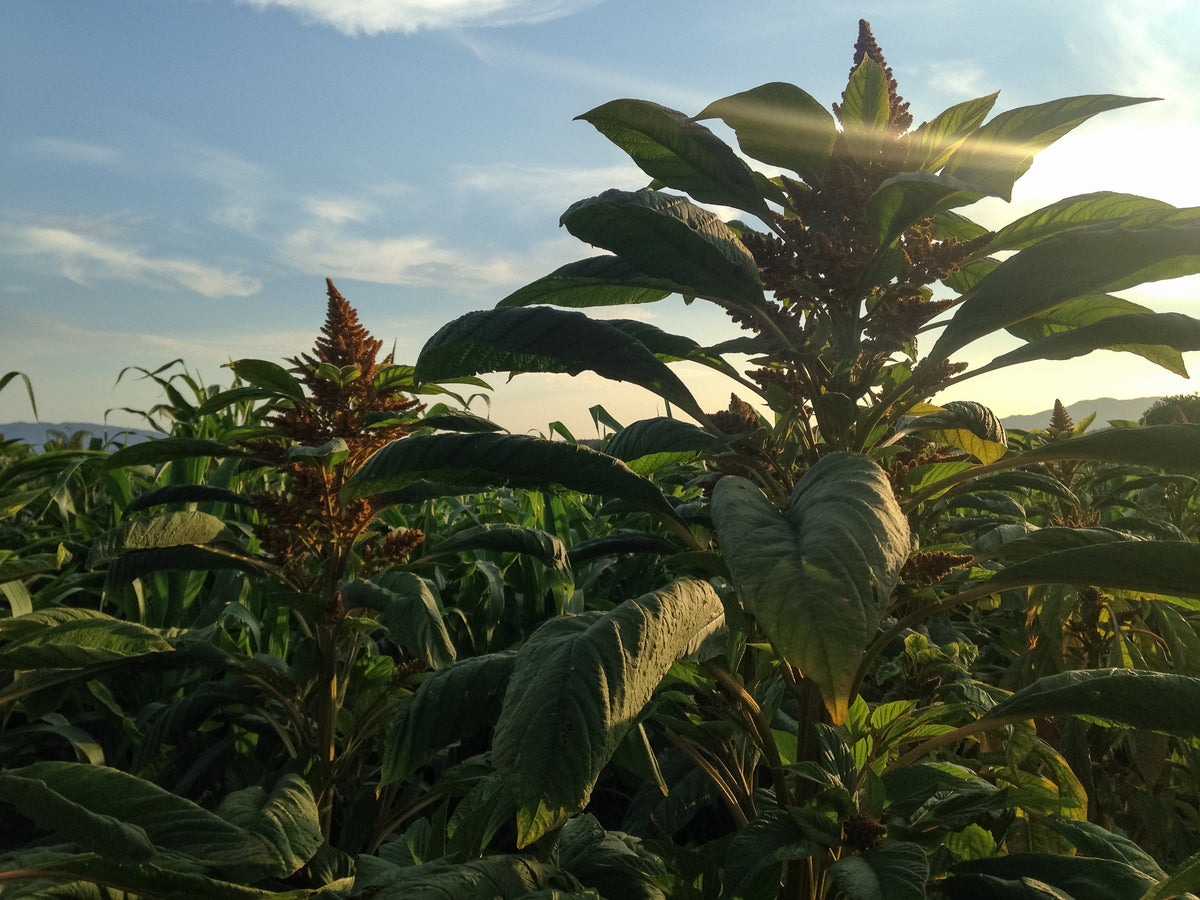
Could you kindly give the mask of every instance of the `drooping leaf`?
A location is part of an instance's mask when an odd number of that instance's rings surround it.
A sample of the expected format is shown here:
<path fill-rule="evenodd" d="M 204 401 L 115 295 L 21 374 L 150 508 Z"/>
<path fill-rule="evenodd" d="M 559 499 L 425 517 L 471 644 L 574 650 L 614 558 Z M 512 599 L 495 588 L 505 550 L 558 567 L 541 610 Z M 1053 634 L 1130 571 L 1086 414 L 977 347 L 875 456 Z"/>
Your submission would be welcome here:
<path fill-rule="evenodd" d="M 1112 860 L 1030 853 L 1015 853 L 991 858 L 965 861 L 953 866 L 952 875 L 972 874 L 985 875 L 1003 879 L 1029 879 L 1049 885 L 1074 900 L 1139 900 L 1145 891 L 1154 884 L 1154 880 L 1126 864 Z"/>
<path fill-rule="evenodd" d="M 437 859 L 417 865 L 397 866 L 366 854 L 358 856 L 354 892 L 364 892 L 375 900 L 514 900 L 539 897 L 599 900 L 598 895 L 580 895 L 578 882 L 556 866 L 517 854 L 484 857 L 463 862 Z"/>
<path fill-rule="evenodd" d="M 443 326 L 424 344 L 416 365 L 416 376 L 422 381 L 436 381 L 463 375 L 497 371 L 566 373 L 572 375 L 589 370 L 609 379 L 640 385 L 695 415 L 700 409 L 683 382 L 642 343 L 606 321 L 593 319 L 580 312 L 544 307 L 475 310 Z"/>
<path fill-rule="evenodd" d="M 628 154 L 642 170 L 668 187 L 685 192 L 699 202 L 730 206 L 766 219 L 771 215 L 746 164 L 722 141 L 707 128 L 680 112 L 648 101 L 623 99 L 609 102 L 577 117 L 591 124 Z"/>
<path fill-rule="evenodd" d="M 947 109 L 916 129 L 911 135 L 905 169 L 911 171 L 936 171 L 944 165 L 950 156 L 983 121 L 993 106 L 998 96 L 997 92 L 990 95 L 963 102 Z"/>
<path fill-rule="evenodd" d="M 506 430 L 501 426 L 483 417 L 463 411 L 455 410 L 446 410 L 435 414 L 426 416 L 415 423 L 418 427 L 427 427 L 439 430 L 463 433 L 474 433 L 501 432 Z"/>
<path fill-rule="evenodd" d="M 624 461 L 636 471 L 648 472 L 675 461 L 691 457 L 712 448 L 718 442 L 715 436 L 697 426 L 675 419 L 659 417 L 634 422 L 614 435 L 604 448 L 606 453 Z"/>
<path fill-rule="evenodd" d="M 285 774 L 268 792 L 257 786 L 243 789 L 226 796 L 216 810 L 217 815 L 237 826 L 262 845 L 261 858 L 220 866 L 231 879 L 254 881 L 270 877 L 284 877 L 298 870 L 311 859 L 324 842 L 316 801 L 308 784 L 299 775 Z"/>
<path fill-rule="evenodd" d="M 435 598 L 428 584 L 414 573 L 393 571 L 380 576 L 375 580 L 356 580 L 343 583 L 341 587 L 342 600 L 349 606 L 366 606 L 380 611 L 380 623 L 387 628 L 392 640 L 435 669 L 447 666 L 456 659 L 456 651 Z"/>
<path fill-rule="evenodd" d="M 511 486 L 533 488 L 561 485 L 570 490 L 620 498 L 673 518 L 674 510 L 658 488 L 613 458 L 580 445 L 549 441 L 523 435 L 493 434 L 442 434 L 410 437 L 380 449 L 348 482 L 344 492 L 347 497 L 369 496 L 398 490 L 423 479 L 458 485 L 465 494 L 472 488 Z"/>
<path fill-rule="evenodd" d="M 65 619 L 40 613 L 32 613 L 25 616 L 6 620 L 0 637 L 12 636 L 12 640 L 0 646 L 0 657 L 5 667 L 13 669 L 34 669 L 81 668 L 88 665 L 154 653 L 172 652 L 173 648 L 161 633 L 136 623 L 114 619 L 101 615 Z"/>
<path fill-rule="evenodd" d="M 176 503 L 228 503 L 245 506 L 253 506 L 253 501 L 248 497 L 231 490 L 210 485 L 169 485 L 134 497 L 125 507 L 125 514 L 161 505 Z"/>
<path fill-rule="evenodd" d="M 207 571 L 231 569 L 258 576 L 267 575 L 271 567 L 263 560 L 218 547 L 191 545 L 181 545 L 145 550 L 130 550 L 110 560 L 106 574 L 106 582 L 109 586 L 126 583 L 154 572 L 163 571 Z"/>
<path fill-rule="evenodd" d="M 661 536 L 642 532 L 618 532 L 586 540 L 572 546 L 568 551 L 568 558 L 573 566 L 577 566 L 594 559 L 611 555 L 623 556 L 635 553 L 644 553 L 660 555 L 671 555 L 680 551 L 677 546 Z"/>
<path fill-rule="evenodd" d="M 467 658 L 437 670 L 423 680 L 411 700 L 400 708 L 389 729 L 383 751 L 381 783 L 385 785 L 405 779 L 440 750 L 457 741 L 468 738 L 483 728 L 494 724 L 499 716 L 503 695 L 516 662 L 516 653 L 510 651 Z"/>
<path fill-rule="evenodd" d="M 565 547 L 560 539 L 548 532 L 511 523 L 489 523 L 460 531 L 430 547 L 428 553 L 447 553 L 478 549 L 525 554 L 539 559 L 547 565 L 565 571 L 568 567 Z"/>
<path fill-rule="evenodd" d="M 989 464 L 1001 458 L 1007 450 L 1007 434 L 1002 424 L 991 410 L 973 401 L 950 401 L 939 411 L 922 416 L 904 426 L 903 431 L 921 433 L 929 440 L 954 446 L 974 455 L 984 464 Z"/>
<path fill-rule="evenodd" d="M 1005 560 L 1020 561 L 1066 549 L 1138 539 L 1126 533 L 1105 527 L 1076 528 L 1062 527 L 1047 527 L 1027 532 L 1013 539 L 996 542 L 981 540 L 977 543 L 977 550 L 981 555 Z"/>
<path fill-rule="evenodd" d="M 592 612 L 548 620 L 523 645 L 505 696 L 503 712 L 493 742 L 493 761 L 518 800 L 518 845 L 524 847 L 583 808 L 601 771 L 669 668 L 723 620 L 723 608 L 713 588 L 704 581 L 679 581 L 661 590 L 621 604 L 608 613 Z"/>
<path fill-rule="evenodd" d="M 991 194 L 1010 201 L 1012 188 L 1016 180 L 1028 170 L 1036 154 L 1091 117 L 1099 113 L 1147 101 L 1148 98 L 1134 98 L 1109 95 L 1089 95 L 1061 99 L 1015 109 L 1000 113 L 967 138 L 948 160 L 942 171 L 979 186 Z"/>
<path fill-rule="evenodd" d="M 836 122 L 822 103 L 796 86 L 780 82 L 774 82 L 712 102 L 698 115 L 697 119 L 720 118 L 734 130 L 740 147 L 745 154 L 764 163 L 789 169 L 811 184 L 825 173 L 837 136 Z"/>
<path fill-rule="evenodd" d="M 1128 837 L 1117 834 L 1093 822 L 1056 816 L 1049 819 L 1048 823 L 1053 830 L 1065 837 L 1074 845 L 1081 856 L 1109 859 L 1125 863 L 1152 878 L 1162 879 L 1167 875 L 1155 860 Z"/>
<path fill-rule="evenodd" d="M 1064 360 L 1084 355 L 1098 349 L 1133 352 L 1151 358 L 1151 347 L 1175 352 L 1167 354 L 1157 353 L 1154 361 L 1176 374 L 1188 377 L 1180 351 L 1200 350 L 1200 320 L 1180 313 L 1137 313 L 1109 317 L 1092 324 L 1068 331 L 1063 331 L 1037 341 L 1033 341 L 997 357 L 980 367 L 969 371 L 971 376 L 1038 359 Z"/>
<path fill-rule="evenodd" d="M 59 558 L 56 554 L 33 554 L 23 557 L 7 559 L 0 562 L 0 584 L 25 579 L 35 575 L 57 571 L 61 565 Z"/>
<path fill-rule="evenodd" d="M 668 279 L 652 278 L 635 269 L 619 257 L 606 254 L 590 257 L 561 267 L 510 294 L 497 303 L 497 308 L 547 304 L 564 307 L 581 308 L 656 302 L 673 293 L 686 293 L 687 288 Z"/>
<path fill-rule="evenodd" d="M 781 656 L 817 683 L 834 723 L 842 723 L 849 707 L 851 685 L 864 651 L 875 634 L 910 548 L 908 525 L 882 469 L 864 455 L 837 452 L 824 457 L 802 477 L 783 514 L 750 482 L 738 477 L 721 478 L 713 492 L 712 513 L 718 540 L 743 601 L 751 610 Z"/>
<path fill-rule="evenodd" d="M 1190 857 L 1178 866 L 1170 876 L 1145 892 L 1139 900 L 1169 900 L 1183 896 L 1188 892 L 1194 892 L 1200 889 L 1200 852 Z"/>
<path fill-rule="evenodd" d="M 611 251 L 648 276 L 687 286 L 689 295 L 744 308 L 761 308 L 765 302 L 755 259 L 722 220 L 680 196 L 649 190 L 633 192 L 611 190 L 571 205 L 560 220 L 571 234 L 583 241 Z"/>
<path fill-rule="evenodd" d="M 966 301 L 957 310 L 931 352 L 933 359 L 942 359 L 983 336 L 1049 310 L 1075 298 L 1128 287 L 1142 282 L 1182 276 L 1200 271 L 1200 210 L 1161 210 L 1051 235 L 999 264 L 972 289 Z"/>
<path fill-rule="evenodd" d="M 988 712 L 986 719 L 1051 716 L 1087 716 L 1126 727 L 1145 729 L 1186 737 L 1200 736 L 1200 679 L 1179 675 L 1142 670 L 1111 668 L 1070 671 L 1042 678 L 999 703 Z"/>
<path fill-rule="evenodd" d="M 104 464 L 109 468 L 143 465 L 153 465 L 180 459 L 203 457 L 223 458 L 228 457 L 243 457 L 248 455 L 243 451 L 211 440 L 182 437 L 169 437 L 129 445 L 111 454 Z"/>
<path fill-rule="evenodd" d="M 1050 442 L 1011 458 L 1016 466 L 1024 467 L 1029 464 L 1059 460 L 1088 460 L 1096 462 L 1129 463 L 1175 472 L 1200 471 L 1200 425 L 1176 424 L 1123 429 L 1115 428 L 1093 432 L 1068 440 Z"/>
<path fill-rule="evenodd" d="M 291 372 L 274 362 L 258 359 L 243 359 L 226 364 L 238 377 L 249 384 L 272 392 L 282 397 L 297 401 L 304 401 L 304 390 L 302 384 Z"/>
<path fill-rule="evenodd" d="M 881 249 L 890 246 L 907 228 L 937 211 L 974 202 L 982 195 L 970 185 L 954 177 L 930 172 L 905 172 L 886 179 L 867 200 L 865 214 L 867 223 L 874 228 L 877 244 Z"/>
<path fill-rule="evenodd" d="M 929 862 L 925 852 L 918 844 L 890 840 L 886 840 L 859 855 L 845 854 L 828 868 L 835 886 L 850 900 L 922 900 L 926 897 L 925 885 L 929 875 Z"/>
<path fill-rule="evenodd" d="M 148 519 L 128 519 L 96 540 L 89 553 L 87 564 L 89 568 L 94 568 L 126 552 L 184 545 L 199 545 L 209 543 L 224 531 L 225 525 L 219 518 L 200 511 L 186 511 L 161 514 Z"/>

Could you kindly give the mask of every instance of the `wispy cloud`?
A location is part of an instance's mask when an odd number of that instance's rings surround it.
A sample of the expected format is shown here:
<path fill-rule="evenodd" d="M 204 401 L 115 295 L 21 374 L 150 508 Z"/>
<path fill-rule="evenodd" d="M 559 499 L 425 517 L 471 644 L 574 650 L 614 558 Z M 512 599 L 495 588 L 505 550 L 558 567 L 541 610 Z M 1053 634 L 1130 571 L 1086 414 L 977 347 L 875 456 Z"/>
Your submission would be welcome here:
<path fill-rule="evenodd" d="M 27 154 L 62 162 L 106 167 L 118 165 L 124 161 L 124 155 L 116 149 L 92 143 L 52 137 L 42 137 L 23 142 L 18 149 Z"/>
<path fill-rule="evenodd" d="M 260 290 L 262 284 L 256 279 L 189 259 L 150 256 L 141 250 L 107 238 L 94 236 L 62 226 L 22 226 L 2 226 L 8 234 L 7 252 L 36 255 L 51 259 L 64 277 L 82 284 L 95 280 L 121 281 L 185 289 L 211 298 L 252 295 Z"/>
<path fill-rule="evenodd" d="M 516 208 L 541 214 L 552 212 L 556 215 L 576 201 L 614 187 L 631 190 L 646 186 L 651 179 L 634 165 L 582 169 L 530 166 L 514 163 L 501 163 L 493 165 L 458 167 L 453 184 L 456 188 L 503 197 L 511 197 Z"/>
<path fill-rule="evenodd" d="M 365 34 L 371 36 L 387 32 L 413 33 L 425 29 L 443 29 L 476 26 L 504 26 L 518 24 L 534 24 L 570 15 L 597 4 L 603 0 L 241 0 L 260 9 L 278 7 L 297 13 L 304 21 L 331 26 L 350 36 Z"/>

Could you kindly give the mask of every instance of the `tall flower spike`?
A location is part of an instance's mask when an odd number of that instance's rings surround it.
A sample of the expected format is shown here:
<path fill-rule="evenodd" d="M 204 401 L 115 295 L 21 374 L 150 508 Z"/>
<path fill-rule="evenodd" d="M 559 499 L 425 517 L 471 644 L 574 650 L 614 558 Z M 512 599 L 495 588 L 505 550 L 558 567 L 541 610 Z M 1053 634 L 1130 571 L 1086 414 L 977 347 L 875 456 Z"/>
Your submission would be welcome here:
<path fill-rule="evenodd" d="M 1048 431 L 1053 437 L 1073 430 L 1074 424 L 1066 408 L 1058 398 L 1055 402 Z"/>
<path fill-rule="evenodd" d="M 909 111 L 909 105 L 898 93 L 898 86 L 891 69 L 886 63 L 882 50 L 873 35 L 869 22 L 860 18 L 858 38 L 855 45 L 854 61 L 850 71 L 851 77 L 864 59 L 869 58 L 883 68 L 888 81 L 889 111 L 888 127 L 898 135 L 904 133 L 911 127 L 913 119 Z M 839 104 L 834 104 L 834 110 L 840 120 L 841 113 Z"/>

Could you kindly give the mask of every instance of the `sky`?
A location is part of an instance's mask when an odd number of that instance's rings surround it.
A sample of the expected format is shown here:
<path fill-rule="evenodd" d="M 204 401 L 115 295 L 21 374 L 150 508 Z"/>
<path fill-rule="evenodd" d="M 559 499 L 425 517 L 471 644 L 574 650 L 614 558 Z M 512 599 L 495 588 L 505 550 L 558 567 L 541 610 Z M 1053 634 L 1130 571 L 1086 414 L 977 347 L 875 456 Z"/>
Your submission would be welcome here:
<path fill-rule="evenodd" d="M 868 19 L 918 124 L 954 103 L 1000 90 L 996 111 L 1078 94 L 1113 93 L 1164 99 L 1098 116 L 1041 154 L 1008 203 L 992 199 L 962 211 L 992 228 L 1064 196 L 1098 190 L 1123 190 L 1186 206 L 1200 205 L 1195 149 L 1200 143 L 1200 6 L 1188 0 L 1005 0 L 987 5 L 963 0 L 751 0 L 738 4 L 681 0 L 3 0 L 0 17 L 0 369 L 29 375 L 41 420 L 131 425 L 163 396 L 141 373 L 175 361 L 202 384 L 229 384 L 228 361 L 251 357 L 281 362 L 311 348 L 325 316 L 325 277 L 330 278 L 399 362 L 414 362 L 424 342 L 443 324 L 593 251 L 557 226 L 567 205 L 610 188 L 637 189 L 649 180 L 612 144 L 577 116 L 611 99 L 638 97 L 694 114 L 713 100 L 772 81 L 793 82 L 827 104 L 838 101 L 849 71 L 859 17 Z M 1191 393 L 1200 387 L 1128 354 L 1101 352 L 1080 360 L 1021 366 L 973 379 L 940 399 L 976 399 L 1004 417 L 1089 398 Z M 623 423 L 666 412 L 660 399 L 640 389 L 590 376 L 494 375 L 490 417 L 513 432 L 544 431 L 561 420 L 581 438 L 595 435 L 588 408 L 599 403 Z M 673 299 L 598 314 L 635 317 L 708 344 L 739 334 L 717 308 Z M 1157 310 L 1200 314 L 1200 279 L 1192 277 L 1136 289 L 1126 295 Z M 724 408 L 734 385 L 708 370 L 682 363 L 676 369 L 708 410 Z M 33 419 L 23 385 L 13 380 L 0 394 L 0 422 Z M 962 355 L 977 365 L 1009 345 L 992 341 Z M 1200 373 L 1200 353 L 1186 356 Z"/>

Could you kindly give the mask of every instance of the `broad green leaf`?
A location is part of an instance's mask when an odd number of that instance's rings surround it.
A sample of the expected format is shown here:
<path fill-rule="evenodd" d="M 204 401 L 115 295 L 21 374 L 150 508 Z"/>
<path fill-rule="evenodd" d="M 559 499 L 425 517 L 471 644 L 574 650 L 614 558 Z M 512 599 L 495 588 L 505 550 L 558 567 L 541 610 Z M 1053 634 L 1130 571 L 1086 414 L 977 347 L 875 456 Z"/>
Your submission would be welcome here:
<path fill-rule="evenodd" d="M 743 888 L 765 869 L 772 870 L 772 881 L 777 880 L 780 863 L 809 857 L 824 852 L 826 848 L 805 832 L 794 818 L 783 809 L 767 809 L 745 827 L 736 831 L 730 841 L 725 870 L 725 886 L 731 895 L 741 896 Z"/>
<path fill-rule="evenodd" d="M 1088 460 L 1096 462 L 1129 463 L 1175 472 L 1187 472 L 1200 470 L 1200 425 L 1175 424 L 1169 425 L 1105 429 L 1066 440 L 1051 442 L 1010 458 L 1015 466 L 1024 467 L 1029 464 L 1059 460 Z"/>
<path fill-rule="evenodd" d="M 789 169 L 811 184 L 823 175 L 830 159 L 837 136 L 836 121 L 820 102 L 796 86 L 780 82 L 773 82 L 712 102 L 698 115 L 696 119 L 719 118 L 734 130 L 740 147 L 745 154 L 764 163 Z"/>
<path fill-rule="evenodd" d="M 166 513 L 147 519 L 127 519 L 118 527 L 107 532 L 94 542 L 89 553 L 87 564 L 89 568 L 94 568 L 107 562 L 128 551 L 154 549 L 187 545 L 205 544 L 213 540 L 224 531 L 225 525 L 220 519 L 207 513 L 192 511 Z"/>
<path fill-rule="evenodd" d="M 421 480 L 440 481 L 463 488 L 459 493 L 469 493 L 473 488 L 507 486 L 533 488 L 561 485 L 569 490 L 615 497 L 674 518 L 673 508 L 657 487 L 613 458 L 580 445 L 549 441 L 523 435 L 493 434 L 441 434 L 409 437 L 380 449 L 348 482 L 343 492 L 347 498 L 374 495 L 397 490 Z"/>
<path fill-rule="evenodd" d="M 561 222 L 574 237 L 614 253 L 647 276 L 663 279 L 688 287 L 686 293 L 728 305 L 758 309 L 765 305 L 757 262 L 728 226 L 711 213 L 680 196 L 649 190 L 631 192 L 612 190 L 574 204 L 562 215 Z"/>
<path fill-rule="evenodd" d="M 954 865 L 952 875 L 971 874 L 985 875 L 1005 879 L 1030 879 L 1048 885 L 1075 900 L 1138 900 L 1155 881 L 1128 865 L 1114 860 L 1029 853 L 1014 853 L 987 859 L 970 860 Z"/>
<path fill-rule="evenodd" d="M 669 464 L 691 458 L 714 447 L 718 440 L 715 436 L 695 425 L 675 419 L 660 417 L 635 422 L 615 434 L 603 448 L 606 453 L 624 461 L 634 471 L 648 473 Z"/>
<path fill-rule="evenodd" d="M 509 523 L 491 523 L 459 531 L 428 548 L 426 552 L 432 554 L 459 552 L 465 550 L 488 550 L 517 553 L 536 557 L 549 566 L 564 571 L 569 568 L 564 545 L 556 536 L 545 531 Z"/>
<path fill-rule="evenodd" d="M 226 457 L 244 457 L 248 455 L 244 451 L 210 440 L 180 437 L 168 437 L 130 445 L 119 450 L 109 456 L 105 464 L 109 468 L 144 465 L 153 465 L 180 459 L 203 457 L 221 458 Z"/>
<path fill-rule="evenodd" d="M 241 379 L 249 384 L 272 392 L 280 396 L 299 402 L 304 401 L 304 392 L 302 384 L 291 372 L 274 362 L 258 359 L 244 359 L 225 364 Z"/>
<path fill-rule="evenodd" d="M 903 232 L 915 223 L 951 206 L 959 206 L 974 202 L 982 195 L 968 184 L 950 176 L 926 172 L 904 172 L 883 181 L 866 202 L 865 217 L 867 224 L 874 228 L 876 242 L 881 249 L 891 246 Z"/>
<path fill-rule="evenodd" d="M 720 479 L 713 492 L 712 513 L 718 539 L 740 595 L 781 656 L 816 682 L 835 725 L 844 721 L 851 698 L 849 692 L 864 651 L 876 633 L 910 547 L 908 522 L 899 508 L 885 473 L 865 455 L 835 452 L 824 457 L 805 474 L 793 492 L 786 511 L 782 514 L 752 483 L 737 476 Z"/>
<path fill-rule="evenodd" d="M 510 294 L 497 303 L 497 308 L 547 304 L 564 307 L 580 308 L 656 302 L 673 293 L 686 293 L 688 288 L 667 279 L 652 278 L 636 270 L 620 257 L 604 254 L 568 264 Z"/>
<path fill-rule="evenodd" d="M 1037 153 L 1091 117 L 1102 112 L 1144 102 L 1150 98 L 1134 98 L 1109 95 L 1089 95 L 1061 99 L 1007 111 L 997 115 L 966 139 L 945 164 L 942 171 L 978 186 L 990 194 L 1010 200 L 1013 183 L 1027 171 Z"/>
<path fill-rule="evenodd" d="M 719 354 L 730 351 L 704 347 L 691 338 L 668 332 L 646 322 L 632 319 L 606 319 L 607 323 L 640 342 L 662 362 L 666 363 L 684 360 L 697 363 L 735 378 L 740 377 L 740 372 Z M 616 431 L 620 428 L 609 423 Z"/>
<path fill-rule="evenodd" d="M 418 865 L 397 866 L 367 854 L 360 854 L 356 859 L 354 893 L 380 900 L 519 900 L 562 897 L 566 900 L 600 900 L 598 895 L 578 894 L 579 883 L 556 866 L 517 854 L 484 857 L 461 862 L 438 858 Z"/>
<path fill-rule="evenodd" d="M 1180 897 L 1189 892 L 1200 890 L 1200 852 L 1189 858 L 1179 865 L 1169 878 L 1161 881 L 1143 894 L 1139 900 L 1169 900 Z"/>
<path fill-rule="evenodd" d="M 1155 860 L 1128 837 L 1116 834 L 1091 821 L 1053 817 L 1048 822 L 1051 828 L 1068 839 L 1076 848 L 1081 856 L 1110 859 L 1125 863 L 1152 878 L 1161 879 L 1167 875 Z"/>
<path fill-rule="evenodd" d="M 1152 212 L 1051 235 L 1002 262 L 976 285 L 956 312 L 931 352 L 932 359 L 943 359 L 977 339 L 1079 297 L 1128 287 L 1147 281 L 1178 277 L 1200 271 L 1200 217 L 1197 210 L 1169 210 Z"/>
<path fill-rule="evenodd" d="M 147 550 L 135 550 L 127 551 L 111 560 L 106 571 L 106 583 L 110 585 L 125 583 L 153 572 L 173 570 L 180 571 L 207 571 L 225 569 L 232 569 L 259 576 L 267 575 L 271 567 L 262 560 L 217 547 L 190 545 L 180 545 Z"/>
<path fill-rule="evenodd" d="M 173 648 L 162 634 L 139 624 L 96 615 L 83 618 L 62 620 L 36 613 L 5 621 L 2 636 L 12 635 L 14 639 L 0 646 L 0 658 L 6 668 L 19 669 L 81 668 L 88 665 L 156 653 L 172 652 Z"/>
<path fill-rule="evenodd" d="M 455 660 L 456 652 L 435 597 L 425 581 L 413 573 L 393 571 L 380 576 L 375 580 L 359 580 L 344 582 L 340 588 L 343 600 L 347 606 L 366 606 L 380 611 L 380 622 L 388 631 L 392 640 L 434 669 L 442 668 Z"/>
<path fill-rule="evenodd" d="M 894 135 L 887 130 L 890 111 L 887 75 L 882 67 L 872 59 L 865 57 L 853 73 L 842 96 L 841 119 L 847 149 L 854 160 L 862 166 L 875 161 L 879 151 L 887 141 L 894 140 Z"/>
<path fill-rule="evenodd" d="M 1087 354 L 1098 349 L 1132 352 L 1148 358 L 1152 347 L 1175 351 L 1168 355 L 1158 354 L 1154 361 L 1176 374 L 1188 377 L 1180 351 L 1200 350 L 1200 320 L 1180 313 L 1136 313 L 1108 317 L 1093 324 L 1062 332 L 1031 342 L 999 356 L 979 368 L 968 372 L 971 376 L 1038 359 L 1064 360 Z"/>
<path fill-rule="evenodd" d="M 425 416 L 414 424 L 420 427 L 428 427 L 443 431 L 449 431 L 463 433 L 481 433 L 506 431 L 503 427 L 485 418 L 463 411 L 447 410 L 436 414 Z"/>
<path fill-rule="evenodd" d="M 1021 877 L 1012 879 L 979 873 L 969 873 L 954 874 L 938 883 L 941 890 L 950 900 L 1076 900 L 1071 894 L 1033 878 Z"/>
<path fill-rule="evenodd" d="M 417 378 L 422 381 L 438 381 L 450 377 L 495 371 L 564 373 L 574 375 L 589 370 L 609 379 L 640 385 L 694 415 L 701 411 L 683 382 L 641 342 L 606 321 L 592 319 L 580 312 L 544 307 L 484 310 L 469 313 L 443 326 L 425 344 L 416 363 Z"/>
<path fill-rule="evenodd" d="M 972 401 L 952 401 L 945 404 L 942 410 L 921 417 L 905 425 L 902 431 L 906 433 L 916 432 L 922 434 L 929 440 L 954 446 L 973 455 L 986 465 L 1002 458 L 1007 451 L 1007 435 L 1003 426 L 990 409 Z"/>
<path fill-rule="evenodd" d="M 269 793 L 257 786 L 236 791 L 223 799 L 216 811 L 217 815 L 242 829 L 264 846 L 260 859 L 240 863 L 232 867 L 223 865 L 221 869 L 232 869 L 228 874 L 232 879 L 254 881 L 270 877 L 286 877 L 306 864 L 324 843 L 317 806 L 311 788 L 299 775 L 287 774 L 278 781 Z"/>
<path fill-rule="evenodd" d="M 0 795 L 41 826 L 67 838 L 83 848 L 123 862 L 167 862 L 166 852 L 180 868 L 252 868 L 271 876 L 288 875 L 297 850 L 313 844 L 315 821 L 303 822 L 312 799 L 306 784 L 296 776 L 285 776 L 283 790 L 275 794 L 276 814 L 285 810 L 290 822 L 259 822 L 259 830 L 251 831 L 145 780 L 111 768 L 76 763 L 44 762 L 0 773 Z"/>
<path fill-rule="evenodd" d="M 668 187 L 685 192 L 699 202 L 730 206 L 743 210 L 766 220 L 771 215 L 746 164 L 722 141 L 707 128 L 680 112 L 648 101 L 622 99 L 606 103 L 578 117 L 591 124 L 628 154 L 642 170 Z"/>
<path fill-rule="evenodd" d="M 911 171 L 936 171 L 944 165 L 950 156 L 983 121 L 992 108 L 999 92 L 964 102 L 946 109 L 911 133 L 905 169 Z"/>
<path fill-rule="evenodd" d="M 499 715 L 502 698 L 516 662 L 516 652 L 504 652 L 462 659 L 429 675 L 423 680 L 410 701 L 399 708 L 388 732 L 383 750 L 381 783 L 385 785 L 405 779 L 440 750 L 494 724 Z"/>
<path fill-rule="evenodd" d="M 60 568 L 61 563 L 57 554 L 33 554 L 26 556 L 0 561 L 0 583 L 22 580 L 34 575 L 42 574 L 56 571 Z"/>
<path fill-rule="evenodd" d="M 561 835 L 559 863 L 583 883 L 599 891 L 598 897 L 619 897 L 628 900 L 667 900 L 667 895 L 656 885 L 657 877 L 666 875 L 666 867 L 660 858 L 645 849 L 642 839 L 616 831 L 606 831 L 592 815 L 586 813 L 571 820 L 564 827 Z"/>
<path fill-rule="evenodd" d="M 977 552 L 981 555 L 1005 560 L 1020 561 L 1066 549 L 1123 541 L 1138 540 L 1131 535 L 1111 528 L 1099 527 L 1079 528 L 1057 527 L 1047 527 L 1023 533 L 1023 536 L 995 543 L 981 539 L 977 545 Z M 990 531 L 984 538 L 994 533 Z"/>
<path fill-rule="evenodd" d="M 176 503 L 227 503 L 245 506 L 253 506 L 253 501 L 245 495 L 224 488 L 208 485 L 169 485 L 134 497 L 124 508 L 125 515 L 155 506 Z"/>
<path fill-rule="evenodd" d="M 618 532 L 586 540 L 572 546 L 568 551 L 568 558 L 574 567 L 590 560 L 606 556 L 625 556 L 629 554 L 642 553 L 661 555 L 672 555 L 680 551 L 677 546 L 661 536 L 642 532 Z"/>
<path fill-rule="evenodd" d="M 583 809 L 602 770 L 672 664 L 687 654 L 723 620 L 723 607 L 712 586 L 700 581 L 678 581 L 663 589 L 623 603 L 607 613 L 593 612 L 551 619 L 534 632 L 521 649 L 505 697 L 503 711 L 493 740 L 493 761 L 518 801 L 518 846 L 525 846 Z"/>
<path fill-rule="evenodd" d="M 1200 679 L 1179 675 L 1141 670 L 1110 668 L 1066 672 L 1042 678 L 999 703 L 988 712 L 985 718 L 991 720 L 1019 717 L 1066 716 L 1087 716 L 1126 727 L 1150 730 L 1185 737 L 1200 737 Z"/>
<path fill-rule="evenodd" d="M 331 470 L 349 455 L 349 446 L 344 438 L 336 437 L 317 447 L 294 445 L 288 448 L 288 460 L 298 461 L 302 464 L 315 464 L 326 471 Z"/>
<path fill-rule="evenodd" d="M 828 868 L 835 886 L 850 900 L 925 900 L 925 884 L 929 875 L 929 863 L 925 852 L 918 844 L 886 840 L 859 855 L 844 854 Z"/>
<path fill-rule="evenodd" d="M 999 230 L 983 250 L 987 253 L 1021 249 L 1050 235 L 1147 211 L 1174 208 L 1168 203 L 1136 195 L 1107 191 L 1102 191 L 1065 198 L 1019 218 Z"/>

